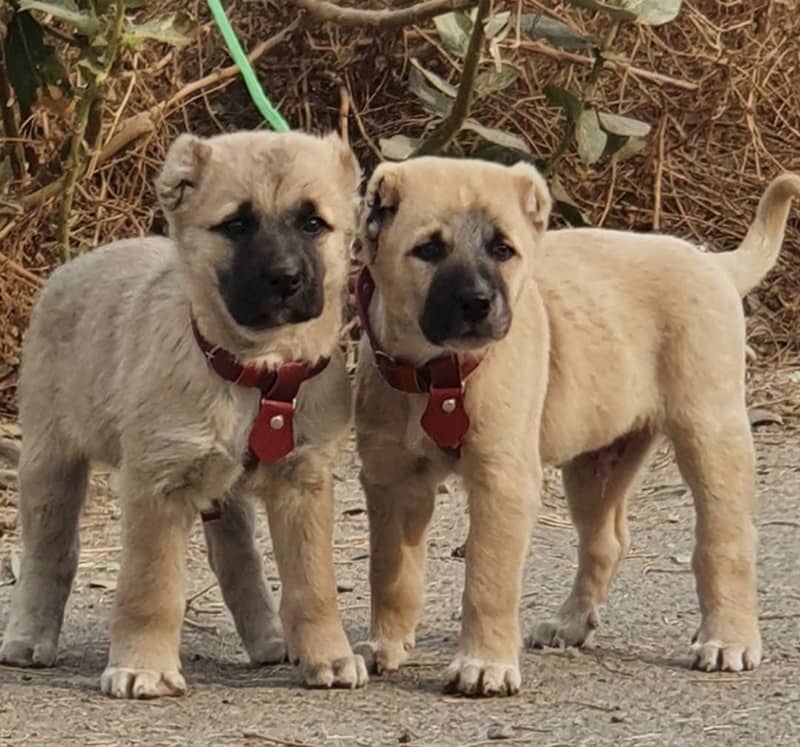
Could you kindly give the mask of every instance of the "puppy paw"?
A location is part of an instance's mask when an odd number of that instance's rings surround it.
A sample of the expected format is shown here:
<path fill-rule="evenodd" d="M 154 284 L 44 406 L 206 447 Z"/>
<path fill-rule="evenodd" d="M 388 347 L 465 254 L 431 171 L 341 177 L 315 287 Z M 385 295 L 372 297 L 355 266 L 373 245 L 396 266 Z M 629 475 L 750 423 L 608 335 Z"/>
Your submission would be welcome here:
<path fill-rule="evenodd" d="M 407 661 L 412 644 L 408 644 L 401 642 L 382 639 L 378 640 L 369 640 L 356 644 L 354 651 L 363 657 L 369 672 L 379 674 L 395 672 Z"/>
<path fill-rule="evenodd" d="M 469 696 L 501 696 L 518 694 L 521 684 L 521 677 L 518 664 L 492 661 L 462 655 L 458 655 L 448 668 L 446 674 L 445 692 L 458 693 Z"/>
<path fill-rule="evenodd" d="M 177 670 L 165 671 L 159 671 L 108 666 L 103 673 L 101 679 L 101 689 L 104 694 L 121 699 L 152 699 L 167 696 L 183 696 L 186 691 L 186 683 L 181 673 Z"/>
<path fill-rule="evenodd" d="M 707 672 L 716 671 L 739 672 L 753 670 L 759 666 L 762 656 L 762 648 L 760 635 L 757 629 L 748 636 L 727 636 L 723 638 L 706 632 L 703 625 L 692 640 L 690 651 L 692 658 L 692 668 L 702 670 Z"/>
<path fill-rule="evenodd" d="M 561 648 L 578 647 L 590 643 L 595 631 L 599 624 L 599 617 L 597 611 L 593 608 L 589 610 L 578 610 L 567 613 L 559 612 L 554 620 L 537 623 L 525 641 L 527 648 Z"/>
<path fill-rule="evenodd" d="M 252 664 L 258 666 L 277 664 L 287 661 L 287 647 L 283 636 L 279 635 L 268 636 L 252 641 L 245 645 L 249 657 Z"/>
<path fill-rule="evenodd" d="M 338 688 L 353 689 L 365 686 L 368 680 L 367 668 L 363 656 L 356 654 L 352 654 L 335 660 L 319 663 L 301 665 L 304 681 L 307 686 L 313 688 Z"/>
<path fill-rule="evenodd" d="M 29 668 L 50 667 L 54 665 L 57 653 L 57 643 L 49 639 L 44 638 L 39 640 L 24 638 L 5 640 L 0 648 L 0 663 L 13 666 Z"/>

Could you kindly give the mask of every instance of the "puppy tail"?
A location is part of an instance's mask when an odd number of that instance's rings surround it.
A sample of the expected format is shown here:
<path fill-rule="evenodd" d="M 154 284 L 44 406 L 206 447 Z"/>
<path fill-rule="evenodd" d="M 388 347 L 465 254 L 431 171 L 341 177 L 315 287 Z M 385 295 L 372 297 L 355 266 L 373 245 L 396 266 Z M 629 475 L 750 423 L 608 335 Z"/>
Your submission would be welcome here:
<path fill-rule="evenodd" d="M 756 212 L 756 216 L 740 246 L 734 251 L 715 255 L 734 283 L 742 297 L 759 284 L 776 262 L 783 242 L 787 219 L 792 198 L 800 198 L 800 174 L 784 173 L 773 180 L 768 186 L 761 198 Z"/>

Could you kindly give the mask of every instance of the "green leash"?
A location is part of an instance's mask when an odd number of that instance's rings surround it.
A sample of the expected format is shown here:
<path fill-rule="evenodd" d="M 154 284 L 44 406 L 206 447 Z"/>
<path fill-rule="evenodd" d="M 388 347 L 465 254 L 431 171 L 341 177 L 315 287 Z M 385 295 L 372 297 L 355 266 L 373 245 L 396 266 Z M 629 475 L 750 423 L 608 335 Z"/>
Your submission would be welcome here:
<path fill-rule="evenodd" d="M 240 72 L 253 102 L 258 110 L 273 129 L 278 132 L 286 132 L 291 130 L 290 126 L 272 104 L 264 92 L 248 59 L 234 31 L 231 26 L 220 0 L 207 0 L 208 6 L 226 44 L 229 52 Z"/>

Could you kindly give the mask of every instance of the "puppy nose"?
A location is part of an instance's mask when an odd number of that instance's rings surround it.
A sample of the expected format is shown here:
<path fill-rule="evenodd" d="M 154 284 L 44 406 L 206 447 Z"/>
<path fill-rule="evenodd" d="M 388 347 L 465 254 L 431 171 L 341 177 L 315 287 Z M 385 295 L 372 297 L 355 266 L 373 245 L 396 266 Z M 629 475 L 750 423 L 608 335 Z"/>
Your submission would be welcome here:
<path fill-rule="evenodd" d="M 303 272 L 299 269 L 286 269 L 281 271 L 270 273 L 268 280 L 269 287 L 274 294 L 285 300 L 297 293 L 302 284 L 303 278 Z"/>
<path fill-rule="evenodd" d="M 476 323 L 485 319 L 489 314 L 492 304 L 492 295 L 482 292 L 477 292 L 472 294 L 459 297 L 459 301 L 464 319 L 469 322 Z"/>

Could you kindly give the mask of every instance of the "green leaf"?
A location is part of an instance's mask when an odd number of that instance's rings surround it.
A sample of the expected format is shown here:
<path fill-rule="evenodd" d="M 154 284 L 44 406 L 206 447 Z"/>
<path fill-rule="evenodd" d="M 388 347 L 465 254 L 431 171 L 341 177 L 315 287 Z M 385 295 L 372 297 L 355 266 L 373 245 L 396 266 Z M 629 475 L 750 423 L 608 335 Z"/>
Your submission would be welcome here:
<path fill-rule="evenodd" d="M 100 23 L 96 16 L 90 12 L 81 11 L 73 0 L 21 0 L 19 4 L 19 11 L 36 10 L 48 14 L 71 25 L 80 33 L 87 36 L 91 36 L 97 33 L 101 28 Z"/>
<path fill-rule="evenodd" d="M 647 135 L 651 129 L 650 124 L 631 118 L 606 112 L 598 112 L 599 123 L 606 132 L 624 136 L 643 137 Z"/>
<path fill-rule="evenodd" d="M 525 153 L 531 153 L 528 143 L 518 135 L 506 131 L 484 126 L 472 119 L 466 119 L 462 128 L 476 133 L 482 138 L 487 141 L 503 147 L 521 151 Z"/>
<path fill-rule="evenodd" d="M 497 92 L 502 90 L 513 84 L 517 79 L 519 74 L 516 68 L 511 64 L 503 63 L 499 72 L 493 68 L 482 72 L 477 76 L 474 85 L 474 93 L 478 97 Z"/>
<path fill-rule="evenodd" d="M 165 43 L 177 47 L 185 46 L 190 40 L 186 34 L 190 30 L 192 22 L 187 13 L 177 12 L 139 24 L 134 24 L 130 19 L 126 19 L 124 33 L 124 38 L 127 45 L 132 48 L 139 49 L 149 40 Z"/>
<path fill-rule="evenodd" d="M 638 14 L 637 22 L 643 24 L 655 26 L 669 22 L 675 19 L 679 13 L 681 6 L 681 0 L 642 0 L 637 10 Z"/>
<path fill-rule="evenodd" d="M 425 109 L 431 113 L 444 117 L 449 113 L 452 105 L 452 100 L 447 96 L 427 84 L 425 77 L 418 68 L 412 67 L 409 72 L 409 87 L 410 91 L 419 98 Z"/>
<path fill-rule="evenodd" d="M 572 92 L 558 86 L 551 84 L 546 84 L 543 90 L 546 98 L 553 105 L 561 107 L 565 112 L 569 121 L 576 121 L 584 109 L 584 102 Z"/>
<path fill-rule="evenodd" d="M 647 143 L 644 139 L 637 137 L 629 137 L 624 144 L 612 156 L 612 161 L 619 162 L 626 160 L 637 154 L 646 147 Z"/>
<path fill-rule="evenodd" d="M 520 19 L 520 31 L 533 39 L 542 39 L 556 47 L 569 50 L 599 47 L 599 40 L 594 37 L 580 35 L 564 23 L 541 14 L 521 14 Z"/>
<path fill-rule="evenodd" d="M 596 110 L 586 108 L 577 119 L 575 132 L 580 158 L 588 165 L 595 163 L 602 155 L 607 143 L 608 135 L 601 129 Z"/>
<path fill-rule="evenodd" d="M 458 57 L 463 58 L 467 50 L 472 29 L 473 23 L 468 16 L 460 12 L 451 12 L 437 16 L 433 19 L 440 39 L 447 50 Z"/>
<path fill-rule="evenodd" d="M 38 21 L 29 12 L 17 12 L 12 16 L 4 42 L 4 51 L 9 82 L 18 100 L 21 114 L 26 117 L 36 99 L 37 89 L 44 89 L 48 84 L 63 87 L 67 86 L 67 75 L 53 48 L 44 42 L 44 32 Z"/>
<path fill-rule="evenodd" d="M 511 11 L 505 11 L 496 14 L 487 19 L 484 25 L 484 31 L 486 39 L 491 39 L 504 29 L 509 21 L 511 15 Z"/>
<path fill-rule="evenodd" d="M 379 142 L 382 155 L 388 160 L 394 160 L 399 161 L 404 160 L 410 156 L 421 143 L 420 139 L 398 134 L 388 139 L 380 138 Z"/>
<path fill-rule="evenodd" d="M 609 16 L 612 20 L 619 21 L 633 21 L 637 19 L 637 14 L 634 10 L 598 0 L 567 0 L 570 4 L 585 10 L 604 13 Z"/>
<path fill-rule="evenodd" d="M 553 200 L 553 210 L 566 220 L 572 227 L 584 227 L 590 225 L 578 206 L 567 193 L 557 174 L 550 179 L 549 187 Z"/>
<path fill-rule="evenodd" d="M 457 94 L 457 88 L 434 73 L 423 67 L 416 58 L 411 58 L 411 63 L 425 78 L 429 82 L 441 92 L 450 97 L 455 98 Z"/>

